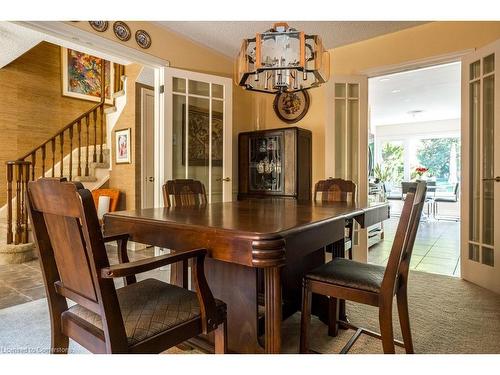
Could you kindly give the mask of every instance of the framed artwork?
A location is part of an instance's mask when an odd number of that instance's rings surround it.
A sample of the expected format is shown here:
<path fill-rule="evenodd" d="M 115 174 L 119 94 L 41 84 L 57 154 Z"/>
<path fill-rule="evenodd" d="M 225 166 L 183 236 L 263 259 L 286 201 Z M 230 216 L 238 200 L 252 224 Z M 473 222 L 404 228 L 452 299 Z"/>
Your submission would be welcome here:
<path fill-rule="evenodd" d="M 122 164 L 131 163 L 131 149 L 132 145 L 131 140 L 131 130 L 129 127 L 128 129 L 116 130 L 115 133 L 115 158 L 116 164 Z"/>
<path fill-rule="evenodd" d="M 190 166 L 209 166 L 209 111 L 205 109 L 190 105 L 188 116 L 189 120 L 188 129 L 188 158 Z M 222 166 L 223 148 L 223 113 L 212 111 L 212 166 Z M 182 133 L 182 164 L 185 165 L 185 150 L 186 144 L 185 140 L 186 134 L 185 103 L 183 106 Z"/>
<path fill-rule="evenodd" d="M 101 69 L 102 59 L 85 53 L 70 49 L 65 48 L 61 48 L 62 62 L 62 87 L 63 95 L 65 96 L 97 102 L 101 101 Z M 105 86 L 105 92 L 106 104 L 113 104 L 112 98 L 114 83 L 114 68 L 112 63 L 105 60 L 105 75 L 106 79 Z"/>
<path fill-rule="evenodd" d="M 310 99 L 308 93 L 304 90 L 294 92 L 286 92 L 278 94 L 276 96 L 273 103 L 273 107 L 276 114 L 281 120 L 287 123 L 294 123 L 300 121 L 306 114 L 309 108 L 310 103 Z"/>

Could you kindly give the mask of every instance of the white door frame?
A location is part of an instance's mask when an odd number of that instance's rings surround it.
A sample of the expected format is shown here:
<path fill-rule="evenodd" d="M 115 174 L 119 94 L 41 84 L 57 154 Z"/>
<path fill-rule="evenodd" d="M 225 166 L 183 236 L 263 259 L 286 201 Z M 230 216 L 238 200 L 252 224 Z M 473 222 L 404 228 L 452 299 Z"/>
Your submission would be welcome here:
<path fill-rule="evenodd" d="M 159 133 L 157 138 L 158 155 L 163 163 L 158 165 L 160 178 L 155 185 L 155 206 L 157 201 L 159 206 L 163 206 L 163 197 L 161 193 L 162 182 L 173 178 L 173 124 L 172 120 L 173 112 L 172 104 L 173 96 L 173 90 L 172 77 L 186 78 L 186 95 L 188 95 L 188 87 L 187 80 L 194 80 L 206 82 L 222 85 L 224 89 L 223 98 L 224 107 L 223 116 L 223 169 L 222 174 L 223 178 L 230 178 L 222 183 L 223 195 L 223 201 L 231 201 L 233 195 L 232 191 L 233 177 L 232 158 L 233 150 L 232 146 L 233 142 L 232 121 L 232 79 L 226 77 L 195 72 L 187 70 L 174 68 L 165 68 L 159 71 L 165 84 L 165 94 L 163 98 L 165 125 L 164 129 L 159 129 Z M 211 191 L 212 182 L 210 172 L 209 177 L 209 185 L 207 188 L 207 194 Z M 211 90 L 210 89 L 209 103 L 210 109 L 212 105 Z M 210 157 L 209 162 L 209 168 L 211 171 L 212 161 Z M 211 154 L 211 144 L 209 153 Z M 209 203 L 211 198 L 209 193 Z"/>
<path fill-rule="evenodd" d="M 144 123 L 145 113 L 146 115 L 145 106 L 145 101 L 146 91 L 152 91 L 154 96 L 155 91 L 149 88 L 144 86 L 140 86 L 139 91 L 139 96 L 141 112 L 140 111 L 141 116 L 140 120 L 141 138 L 141 185 L 141 208 L 144 208 L 146 199 L 146 179 L 151 176 L 146 176 L 144 167 L 146 158 L 146 148 L 147 146 L 151 147 L 152 146 L 147 144 L 146 139 L 147 130 Z M 154 147 L 154 133 L 153 135 L 153 149 Z M 154 205 L 154 192 L 153 194 L 153 207 Z M 154 132 L 154 120 L 153 122 L 153 134 Z M 153 160 L 154 158 L 154 148 L 153 150 Z M 154 179 L 154 170 L 152 176 Z M 153 106 L 153 112 L 154 110 L 154 104 Z"/>

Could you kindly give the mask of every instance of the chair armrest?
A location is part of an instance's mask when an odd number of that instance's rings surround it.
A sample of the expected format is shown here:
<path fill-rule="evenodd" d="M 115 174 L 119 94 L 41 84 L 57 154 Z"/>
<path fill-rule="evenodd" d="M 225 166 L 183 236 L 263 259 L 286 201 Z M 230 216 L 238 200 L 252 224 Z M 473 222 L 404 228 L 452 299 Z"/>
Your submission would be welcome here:
<path fill-rule="evenodd" d="M 193 258 L 193 276 L 194 286 L 200 307 L 203 334 L 206 334 L 217 327 L 217 313 L 215 300 L 207 282 L 204 271 L 204 258 L 208 250 L 201 248 L 145 259 L 133 262 L 114 265 L 107 267 L 101 269 L 101 278 L 108 278 L 124 277 L 147 271 L 170 264 Z"/>
<path fill-rule="evenodd" d="M 101 278 L 116 278 L 129 276 L 148 271 L 167 265 L 202 255 L 204 256 L 208 250 L 205 249 L 195 249 L 187 251 L 148 258 L 126 263 L 122 263 L 103 268 L 101 270 Z"/>
<path fill-rule="evenodd" d="M 103 239 L 105 243 L 114 241 L 123 240 L 128 240 L 130 236 L 126 233 L 122 233 L 124 234 L 119 234 L 107 236 L 104 236 Z"/>

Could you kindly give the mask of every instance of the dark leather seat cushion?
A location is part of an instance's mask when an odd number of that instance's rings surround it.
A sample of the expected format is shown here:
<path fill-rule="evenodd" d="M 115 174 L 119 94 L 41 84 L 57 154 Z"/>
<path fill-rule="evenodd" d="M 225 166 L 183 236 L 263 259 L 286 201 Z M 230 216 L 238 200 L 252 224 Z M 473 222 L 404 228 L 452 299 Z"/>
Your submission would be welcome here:
<path fill-rule="evenodd" d="M 129 345 L 133 345 L 180 324 L 200 317 L 200 310 L 196 293 L 189 290 L 154 279 L 148 279 L 117 289 L 117 293 Z M 68 309 L 67 313 L 73 314 L 101 330 L 102 330 L 102 322 L 100 316 L 80 305 L 75 305 Z M 222 301 L 216 300 L 216 308 L 225 309 L 225 305 Z"/>
<path fill-rule="evenodd" d="M 377 265 L 363 263 L 343 258 L 334 258 L 333 260 L 318 267 L 309 272 L 306 276 L 307 279 L 313 280 L 336 285 L 378 293 L 385 273 L 385 267 Z"/>

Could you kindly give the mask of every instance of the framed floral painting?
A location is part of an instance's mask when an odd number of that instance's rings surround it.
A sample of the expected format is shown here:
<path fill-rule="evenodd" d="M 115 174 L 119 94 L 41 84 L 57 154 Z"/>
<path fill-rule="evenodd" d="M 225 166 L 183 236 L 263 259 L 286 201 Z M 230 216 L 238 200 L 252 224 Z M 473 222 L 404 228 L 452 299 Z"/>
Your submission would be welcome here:
<path fill-rule="evenodd" d="M 101 98 L 101 69 L 102 59 L 82 52 L 66 48 L 61 48 L 62 62 L 62 92 L 64 96 L 99 102 Z M 112 104 L 112 98 L 114 83 L 114 77 L 113 64 L 105 60 L 105 75 L 106 79 L 105 86 L 105 95 L 107 104 Z"/>

